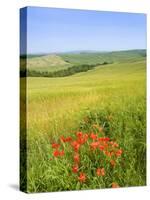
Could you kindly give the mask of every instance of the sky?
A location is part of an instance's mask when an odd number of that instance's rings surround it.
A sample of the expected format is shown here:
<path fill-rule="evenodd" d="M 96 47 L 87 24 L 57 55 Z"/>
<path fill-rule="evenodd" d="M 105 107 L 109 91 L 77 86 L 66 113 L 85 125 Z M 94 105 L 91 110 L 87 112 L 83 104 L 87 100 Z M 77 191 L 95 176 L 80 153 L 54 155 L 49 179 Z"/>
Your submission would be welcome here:
<path fill-rule="evenodd" d="M 26 29 L 24 27 L 27 15 L 27 54 L 46 53 L 63 52 L 88 50 L 95 51 L 114 51 L 118 50 L 139 49 L 146 49 L 146 15 L 144 14 L 129 13 L 98 11 L 81 10 L 49 8 L 34 7 L 30 7 L 21 11 L 21 45 L 24 39 Z M 22 55 L 24 52 L 23 48 L 21 48 Z"/>

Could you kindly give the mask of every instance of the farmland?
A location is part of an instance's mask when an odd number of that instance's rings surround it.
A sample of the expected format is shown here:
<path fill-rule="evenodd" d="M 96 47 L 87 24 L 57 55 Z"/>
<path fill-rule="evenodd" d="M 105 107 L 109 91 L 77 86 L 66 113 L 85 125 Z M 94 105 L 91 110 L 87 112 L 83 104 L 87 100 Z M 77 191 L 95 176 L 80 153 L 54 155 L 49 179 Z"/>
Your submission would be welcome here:
<path fill-rule="evenodd" d="M 72 66 L 82 64 L 101 64 L 108 61 L 108 65 L 98 65 L 92 69 L 85 72 L 75 74 L 71 76 L 54 78 L 36 77 L 27 77 L 27 155 L 27 180 L 28 178 L 27 192 L 38 192 L 105 188 L 135 186 L 146 185 L 146 59 L 144 50 L 103 53 L 62 54 L 53 56 L 43 56 L 29 59 L 29 68 L 39 71 L 58 71 L 61 69 L 66 69 Z M 73 142 L 65 142 L 62 138 L 70 138 L 75 142 L 79 136 L 89 138 L 81 146 L 77 153 Z M 113 148 L 110 152 L 103 150 L 104 146 L 112 144 Z M 95 147 L 91 149 L 93 142 L 104 142 L 95 144 L 103 146 L 100 150 Z M 58 153 L 57 145 L 59 146 L 61 154 Z M 106 155 L 111 152 L 115 153 L 115 155 Z M 76 157 L 72 157 L 78 155 L 80 162 Z M 21 78 L 22 83 L 25 78 Z M 117 154 L 118 150 L 121 153 Z"/>

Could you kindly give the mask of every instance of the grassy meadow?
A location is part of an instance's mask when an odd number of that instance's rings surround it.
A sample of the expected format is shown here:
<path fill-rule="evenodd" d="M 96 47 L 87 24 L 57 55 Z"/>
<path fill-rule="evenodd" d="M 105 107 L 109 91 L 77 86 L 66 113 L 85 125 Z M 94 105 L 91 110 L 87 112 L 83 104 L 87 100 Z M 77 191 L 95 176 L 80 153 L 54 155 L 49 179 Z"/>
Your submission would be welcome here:
<path fill-rule="evenodd" d="M 135 53 L 129 51 L 123 54 L 112 53 L 104 56 L 99 54 L 99 59 L 94 63 L 100 63 L 107 60 L 113 62 L 109 64 L 97 66 L 93 69 L 86 72 L 78 73 L 71 76 L 54 78 L 32 77 L 27 77 L 27 192 L 40 192 L 55 191 L 93 189 L 117 187 L 140 186 L 146 185 L 146 58 L 140 51 Z M 93 63 L 98 54 L 91 53 L 90 55 L 84 54 L 60 55 L 62 66 L 68 67 L 78 63 Z M 86 136 L 86 141 L 80 145 L 80 149 L 73 149 L 76 147 L 72 141 L 77 141 L 76 138 L 81 139 Z M 65 138 L 69 137 L 71 141 L 66 143 L 61 137 Z M 40 56 L 35 62 L 44 62 Z M 35 67 L 33 60 L 30 67 Z M 57 155 L 59 148 L 62 154 Z M 42 67 L 48 69 L 46 64 Z M 41 63 L 37 67 L 42 68 Z M 97 144 L 102 146 L 97 148 Z M 61 66 L 59 65 L 57 71 Z"/>

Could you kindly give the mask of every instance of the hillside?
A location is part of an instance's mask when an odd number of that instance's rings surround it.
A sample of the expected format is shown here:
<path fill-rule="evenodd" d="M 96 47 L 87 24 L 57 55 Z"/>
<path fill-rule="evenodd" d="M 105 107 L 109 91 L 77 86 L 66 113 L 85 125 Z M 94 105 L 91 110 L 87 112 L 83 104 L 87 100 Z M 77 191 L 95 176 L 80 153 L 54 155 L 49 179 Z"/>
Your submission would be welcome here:
<path fill-rule="evenodd" d="M 53 55 L 37 55 L 28 56 L 27 61 L 27 68 L 29 72 L 32 76 L 43 76 L 56 77 L 55 73 L 58 71 L 61 77 L 63 73 L 64 74 L 71 75 L 75 73 L 80 73 L 78 72 L 86 71 L 93 68 L 97 65 L 107 64 L 116 63 L 130 63 L 145 60 L 146 56 L 146 50 L 129 50 L 131 51 L 105 52 L 101 53 L 93 52 L 83 52 L 69 53 Z M 25 59 L 21 57 L 21 69 L 22 71 L 25 67 Z M 53 73 L 54 74 L 46 75 L 49 73 Z M 85 71 L 84 68 L 88 68 Z M 84 65 L 88 65 L 89 66 L 84 66 Z M 71 72 L 74 71 L 73 73 Z"/>
<path fill-rule="evenodd" d="M 133 62 L 138 60 L 142 60 L 146 55 L 146 50 L 130 50 L 126 51 L 116 51 L 112 52 L 94 53 L 81 53 L 69 54 L 62 54 L 58 55 L 63 58 L 62 59 L 73 64 L 95 64 L 100 63 L 100 64 L 104 62 L 116 63 L 121 62 Z"/>
<path fill-rule="evenodd" d="M 61 69 L 65 69 L 71 66 L 72 66 L 72 65 L 63 60 L 64 59 L 57 55 L 45 55 L 41 56 L 34 56 L 30 57 L 30 55 L 27 59 L 27 69 L 38 71 L 56 71 Z M 22 67 L 25 67 L 25 62 L 23 58 L 21 59 Z"/>

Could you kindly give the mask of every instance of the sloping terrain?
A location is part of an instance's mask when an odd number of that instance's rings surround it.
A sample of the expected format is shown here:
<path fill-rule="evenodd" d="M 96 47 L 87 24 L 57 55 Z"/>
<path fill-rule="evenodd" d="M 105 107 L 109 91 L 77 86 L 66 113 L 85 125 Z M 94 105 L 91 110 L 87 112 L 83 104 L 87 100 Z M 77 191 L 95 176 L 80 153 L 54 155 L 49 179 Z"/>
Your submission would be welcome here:
<path fill-rule="evenodd" d="M 100 64 L 104 62 L 114 63 L 123 62 L 133 62 L 138 60 L 142 60 L 146 55 L 146 51 L 144 50 L 131 50 L 127 51 L 122 51 L 99 53 L 83 53 L 85 52 L 70 54 L 68 53 L 64 54 L 60 54 L 60 55 L 64 60 L 73 64 L 95 64 L 100 63 Z"/>
<path fill-rule="evenodd" d="M 32 57 L 30 59 L 30 56 L 27 60 L 27 68 L 31 70 L 42 71 L 56 71 L 61 69 L 65 69 L 71 66 L 72 65 L 63 60 L 64 59 L 57 55 L 44 55 L 46 56 Z"/>

